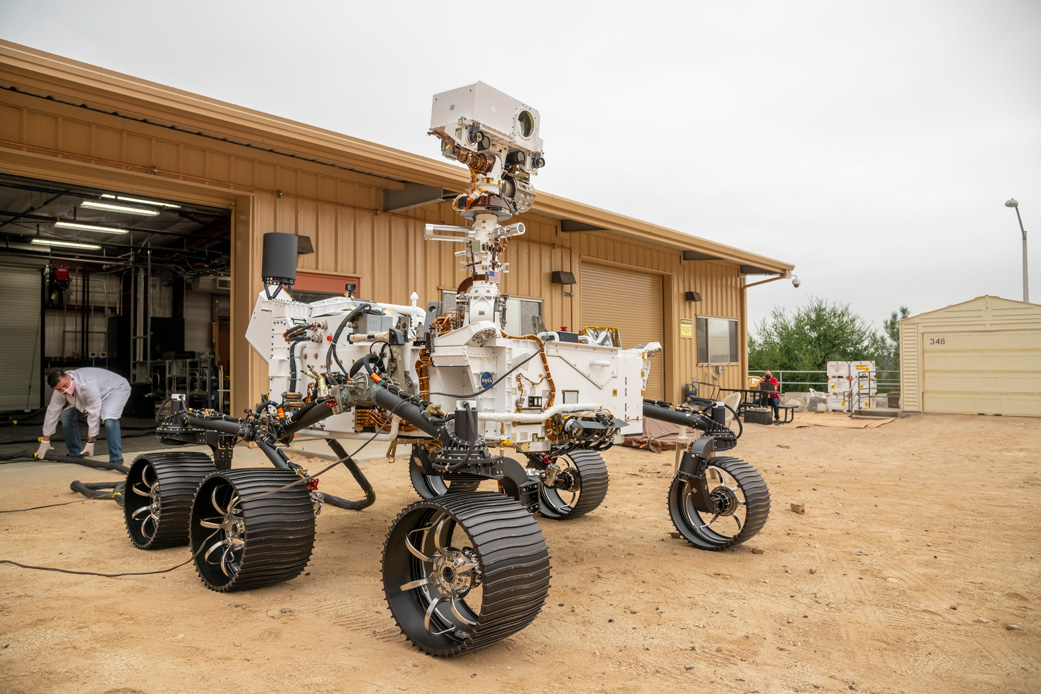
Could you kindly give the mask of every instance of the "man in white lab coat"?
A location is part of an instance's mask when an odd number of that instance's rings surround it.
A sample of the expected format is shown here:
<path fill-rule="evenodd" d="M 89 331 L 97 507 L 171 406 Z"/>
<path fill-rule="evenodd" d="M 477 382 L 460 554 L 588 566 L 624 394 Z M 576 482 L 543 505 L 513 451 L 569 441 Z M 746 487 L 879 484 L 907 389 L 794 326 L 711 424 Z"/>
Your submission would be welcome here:
<path fill-rule="evenodd" d="M 49 442 L 60 417 L 67 447 L 71 456 L 93 456 L 95 439 L 103 422 L 105 427 L 110 462 L 123 463 L 119 419 L 131 393 L 131 388 L 126 379 L 105 369 L 95 368 L 81 368 L 67 371 L 56 369 L 48 373 L 47 381 L 54 391 L 45 416 L 42 440 L 35 457 L 42 459 L 52 447 Z M 83 419 L 87 422 L 88 438 L 86 445 L 82 444 L 78 425 Z"/>

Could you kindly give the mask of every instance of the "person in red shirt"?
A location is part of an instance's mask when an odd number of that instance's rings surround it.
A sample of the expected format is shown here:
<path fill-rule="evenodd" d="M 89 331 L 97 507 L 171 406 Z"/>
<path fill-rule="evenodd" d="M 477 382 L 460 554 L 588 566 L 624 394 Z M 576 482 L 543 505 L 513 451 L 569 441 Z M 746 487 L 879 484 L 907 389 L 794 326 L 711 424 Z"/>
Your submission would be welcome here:
<path fill-rule="evenodd" d="M 779 421 L 779 409 L 780 399 L 778 394 L 779 390 L 779 382 L 777 378 L 773 376 L 771 370 L 766 370 L 759 384 L 760 390 L 764 391 L 769 394 L 764 394 L 763 399 L 765 405 L 772 407 L 774 415 L 774 422 Z"/>

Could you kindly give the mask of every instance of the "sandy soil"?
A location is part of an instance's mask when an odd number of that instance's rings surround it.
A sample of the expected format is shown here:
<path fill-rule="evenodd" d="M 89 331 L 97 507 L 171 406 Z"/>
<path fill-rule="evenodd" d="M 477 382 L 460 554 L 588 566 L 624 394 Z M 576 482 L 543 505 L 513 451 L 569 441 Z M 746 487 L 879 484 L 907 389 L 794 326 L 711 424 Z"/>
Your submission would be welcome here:
<path fill-rule="evenodd" d="M 403 460 L 364 464 L 379 496 L 376 505 L 361 513 L 327 509 L 318 519 L 318 542 L 307 574 L 282 585 L 247 593 L 219 594 L 204 589 L 190 565 L 166 574 L 114 579 L 35 571 L 0 564 L 0 690 L 7 692 L 384 691 L 707 691 L 714 688 L 737 692 L 1035 692 L 1041 690 L 1041 520 L 1040 419 L 918 415 L 869 429 L 748 426 L 736 453 L 758 467 L 770 485 L 774 509 L 764 532 L 747 544 L 722 553 L 699 552 L 671 535 L 665 495 L 672 476 L 673 454 L 615 448 L 605 455 L 613 476 L 607 501 L 594 514 L 570 522 L 539 521 L 553 557 L 553 583 L 545 610 L 529 628 L 495 646 L 451 661 L 431 658 L 412 649 L 398 632 L 383 600 L 378 569 L 384 533 L 397 512 L 415 499 Z M 163 569 L 187 559 L 186 548 L 144 552 L 131 548 L 118 507 L 110 502 L 91 502 L 0 516 L 0 557 L 31 564 L 107 572 Z M 0 510 L 71 500 L 69 481 L 115 479 L 117 475 L 63 464 L 0 465 Z M 323 489 L 356 498 L 345 470 L 324 475 Z M 789 510 L 792 502 L 806 503 L 804 516 Z"/>

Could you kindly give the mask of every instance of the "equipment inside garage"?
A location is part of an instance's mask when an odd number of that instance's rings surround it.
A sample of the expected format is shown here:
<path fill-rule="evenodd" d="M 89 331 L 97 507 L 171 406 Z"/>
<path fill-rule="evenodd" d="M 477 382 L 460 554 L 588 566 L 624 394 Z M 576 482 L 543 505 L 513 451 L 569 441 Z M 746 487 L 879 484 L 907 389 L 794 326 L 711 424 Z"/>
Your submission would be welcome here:
<path fill-rule="evenodd" d="M 0 291 L 7 307 L 0 341 L 6 359 L 0 367 L 0 377 L 7 386 L 0 395 L 0 412 L 30 412 L 45 406 L 50 395 L 43 379 L 47 369 L 92 366 L 111 370 L 129 379 L 134 391 L 125 415 L 149 418 L 170 393 L 185 393 L 196 406 L 227 410 L 230 384 L 230 211 L 138 194 L 0 174 Z"/>

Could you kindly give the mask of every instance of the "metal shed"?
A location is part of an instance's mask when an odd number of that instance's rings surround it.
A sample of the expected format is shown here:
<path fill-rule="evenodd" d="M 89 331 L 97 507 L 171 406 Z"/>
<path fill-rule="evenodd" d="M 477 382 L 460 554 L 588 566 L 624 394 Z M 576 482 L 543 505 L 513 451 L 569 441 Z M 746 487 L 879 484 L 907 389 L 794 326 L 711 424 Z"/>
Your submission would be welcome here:
<path fill-rule="evenodd" d="M 900 323 L 900 348 L 902 395 L 902 409 L 908 412 L 1029 416 L 1041 416 L 1041 305 L 989 296 L 981 296 L 966 302 L 903 319 Z"/>

